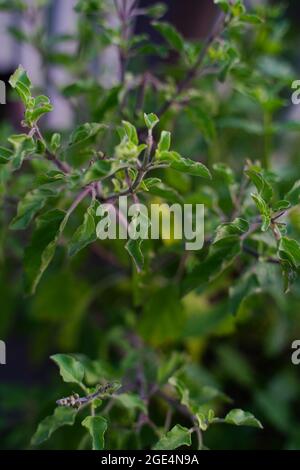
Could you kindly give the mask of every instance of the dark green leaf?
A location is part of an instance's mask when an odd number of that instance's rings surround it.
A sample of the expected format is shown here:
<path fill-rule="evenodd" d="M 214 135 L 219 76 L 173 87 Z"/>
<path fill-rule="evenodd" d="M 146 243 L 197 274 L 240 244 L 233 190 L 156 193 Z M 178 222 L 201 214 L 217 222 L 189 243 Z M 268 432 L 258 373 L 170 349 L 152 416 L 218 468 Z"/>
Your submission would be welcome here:
<path fill-rule="evenodd" d="M 92 450 L 103 450 L 105 445 L 104 439 L 104 435 L 107 429 L 107 421 L 104 417 L 100 416 L 87 416 L 83 421 L 81 425 L 88 429 L 92 439 Z"/>
<path fill-rule="evenodd" d="M 172 450 L 182 446 L 191 446 L 191 434 L 190 430 L 180 425 L 176 425 L 157 442 L 153 449 L 156 450 Z"/>
<path fill-rule="evenodd" d="M 253 414 L 244 411 L 240 409 L 236 409 L 232 410 L 226 415 L 225 420 L 226 423 L 231 424 L 238 426 L 247 426 L 254 427 L 262 429 L 263 427 L 261 423 L 253 416 Z"/>
<path fill-rule="evenodd" d="M 55 409 L 55 410 L 53 415 L 45 418 L 39 425 L 36 432 L 32 438 L 31 443 L 33 446 L 37 446 L 49 439 L 54 432 L 61 427 L 66 426 L 71 426 L 74 424 L 77 412 L 78 411 L 72 408 L 63 407 L 59 407 Z"/>
<path fill-rule="evenodd" d="M 73 357 L 69 355 L 63 354 L 57 354 L 50 357 L 57 364 L 59 368 L 60 374 L 65 382 L 72 383 L 76 383 L 81 385 L 84 377 L 85 370 L 83 365 L 77 360 Z"/>

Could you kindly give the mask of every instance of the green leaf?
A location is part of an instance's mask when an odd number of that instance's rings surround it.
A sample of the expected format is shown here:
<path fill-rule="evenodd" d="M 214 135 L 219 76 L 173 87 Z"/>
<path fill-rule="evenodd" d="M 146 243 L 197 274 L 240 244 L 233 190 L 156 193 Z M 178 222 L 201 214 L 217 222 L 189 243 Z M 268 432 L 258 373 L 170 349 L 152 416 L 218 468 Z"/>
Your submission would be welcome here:
<path fill-rule="evenodd" d="M 299 204 L 300 198 L 300 181 L 297 181 L 291 189 L 285 196 L 284 199 L 289 201 L 292 205 L 296 205 Z"/>
<path fill-rule="evenodd" d="M 163 22 L 154 22 L 152 23 L 155 28 L 164 38 L 172 48 L 181 53 L 184 51 L 184 41 L 182 37 L 178 31 L 171 25 L 169 23 Z"/>
<path fill-rule="evenodd" d="M 11 150 L 4 147 L 0 147 L 0 165 L 3 164 L 5 164 L 9 162 L 13 155 L 13 152 Z"/>
<path fill-rule="evenodd" d="M 288 259 L 296 268 L 300 268 L 300 245 L 296 240 L 290 239 L 286 237 L 282 237 L 279 244 L 279 253 L 282 259 Z"/>
<path fill-rule="evenodd" d="M 201 413 L 197 413 L 196 415 L 199 425 L 199 426 L 202 431 L 206 431 L 211 423 L 213 423 L 215 417 L 214 415 L 214 411 L 211 409 L 210 409 L 207 414 Z"/>
<path fill-rule="evenodd" d="M 27 103 L 27 107 L 25 113 L 25 120 L 27 124 L 31 127 L 33 127 L 42 116 L 47 113 L 53 110 L 53 106 L 52 106 L 48 97 L 43 95 L 40 95 L 35 98 L 31 98 L 30 102 Z"/>
<path fill-rule="evenodd" d="M 218 5 L 225 13 L 228 13 L 230 10 L 230 0 L 214 0 L 214 3 Z"/>
<path fill-rule="evenodd" d="M 156 19 L 158 19 L 162 17 L 166 12 L 167 8 L 165 4 L 161 3 L 158 3 L 154 5 L 147 8 L 146 11 L 147 15 Z"/>
<path fill-rule="evenodd" d="M 154 184 L 149 187 L 147 187 L 147 191 L 151 194 L 159 197 L 162 198 L 167 201 L 173 203 L 180 203 L 184 202 L 180 194 L 174 189 L 165 185 L 162 183 L 156 182 L 158 183 Z M 147 184 L 147 180 L 144 180 L 144 183 Z"/>
<path fill-rule="evenodd" d="M 187 110 L 187 112 L 191 119 L 205 138 L 207 142 L 211 142 L 215 139 L 216 135 L 215 121 L 207 112 L 202 109 L 202 105 L 201 103 L 196 107 L 194 107 Z"/>
<path fill-rule="evenodd" d="M 104 439 L 104 435 L 107 429 L 107 421 L 104 417 L 100 416 L 87 416 L 83 421 L 81 425 L 87 428 L 92 438 L 92 450 L 103 450 L 105 445 Z"/>
<path fill-rule="evenodd" d="M 250 169 L 246 171 L 245 172 L 245 173 L 256 187 L 258 192 L 262 199 L 263 199 L 268 203 L 272 199 L 273 195 L 273 191 L 272 187 L 269 182 L 265 179 L 261 172 L 260 172 L 256 169 Z"/>
<path fill-rule="evenodd" d="M 107 128 L 104 124 L 94 123 L 85 123 L 76 128 L 72 133 L 70 138 L 69 145 L 69 146 L 78 145 L 92 138 L 97 136 L 99 132 Z"/>
<path fill-rule="evenodd" d="M 291 207 L 291 203 L 289 201 L 285 200 L 281 200 L 272 205 L 273 212 L 279 212 L 287 210 Z"/>
<path fill-rule="evenodd" d="M 184 280 L 183 285 L 183 293 L 187 293 L 192 289 L 202 286 L 212 281 L 222 274 L 232 263 L 241 251 L 240 241 L 235 239 L 229 238 L 227 243 L 216 243 L 211 246 L 209 253 L 205 260 L 197 264 L 188 274 Z"/>
<path fill-rule="evenodd" d="M 134 125 L 133 126 L 130 122 L 126 121 L 123 120 L 122 123 L 124 128 L 125 134 L 125 135 L 130 143 L 131 141 L 134 145 L 138 145 L 139 141 L 138 140 L 138 136 L 137 131 Z M 123 139 L 123 136 L 122 137 Z"/>
<path fill-rule="evenodd" d="M 17 92 L 24 104 L 27 105 L 29 101 L 31 98 L 31 82 L 28 77 L 26 70 L 24 69 L 22 65 L 21 64 L 18 68 L 10 78 L 9 81 L 10 84 Z"/>
<path fill-rule="evenodd" d="M 44 214 L 37 220 L 36 227 L 29 245 L 25 250 L 24 257 L 24 265 L 26 277 L 26 289 L 28 293 L 33 294 L 41 277 L 51 261 L 54 255 L 58 238 L 60 234 L 61 228 L 65 219 L 65 213 L 59 210 L 53 209 Z"/>
<path fill-rule="evenodd" d="M 122 394 L 115 395 L 114 399 L 118 402 L 123 406 L 129 410 L 133 410 L 137 409 L 145 413 L 147 413 L 147 408 L 144 401 L 137 395 L 130 393 L 131 394 L 125 393 L 120 393 Z"/>
<path fill-rule="evenodd" d="M 15 134 L 17 135 L 12 135 L 8 138 L 8 142 L 10 142 L 13 146 L 13 155 L 11 156 L 12 166 L 13 170 L 18 170 L 21 166 L 25 157 L 33 154 L 36 150 L 36 145 L 33 139 L 26 134 Z"/>
<path fill-rule="evenodd" d="M 153 113 L 148 114 L 144 113 L 144 117 L 145 123 L 147 127 L 149 130 L 153 130 L 154 127 L 158 124 L 159 120 L 159 118 Z"/>
<path fill-rule="evenodd" d="M 220 240 L 225 240 L 227 244 L 229 238 L 238 238 L 249 230 L 249 223 L 245 220 L 241 218 L 236 218 L 233 222 L 221 224 L 217 229 L 215 238 L 213 243 L 216 243 L 222 241 Z"/>
<path fill-rule="evenodd" d="M 84 366 L 77 360 L 73 357 L 69 355 L 63 354 L 51 355 L 51 359 L 57 364 L 59 368 L 60 374 L 65 382 L 72 383 L 76 383 L 82 385 L 84 377 L 85 371 Z"/>
<path fill-rule="evenodd" d="M 171 143 L 171 133 L 167 131 L 162 131 L 160 137 L 160 139 L 157 146 L 157 152 L 160 153 L 164 151 L 169 151 Z"/>
<path fill-rule="evenodd" d="M 72 237 L 68 247 L 68 252 L 70 256 L 73 256 L 89 244 L 93 242 L 97 239 L 96 231 L 95 216 L 95 202 L 93 202 L 87 210 L 84 216 L 84 219 L 82 225 L 80 225 Z"/>
<path fill-rule="evenodd" d="M 178 153 L 173 151 L 169 152 L 164 151 L 159 155 L 159 159 L 165 162 L 169 163 L 171 168 L 177 171 L 196 176 L 202 177 L 207 179 L 211 179 L 211 175 L 208 169 L 202 163 L 194 161 L 190 159 L 181 157 Z"/>
<path fill-rule="evenodd" d="M 41 191 L 37 189 L 26 194 L 24 198 L 19 202 L 18 207 L 17 214 L 10 224 L 10 228 L 13 230 L 22 230 L 28 227 L 33 218 L 40 209 L 44 207 L 47 199 L 47 193 Z"/>
<path fill-rule="evenodd" d="M 173 450 L 185 445 L 186 446 L 191 446 L 191 434 L 190 430 L 180 425 L 176 425 L 159 440 L 156 444 L 153 449 L 156 450 Z"/>
<path fill-rule="evenodd" d="M 39 425 L 34 435 L 31 440 L 31 445 L 37 446 L 49 439 L 54 432 L 61 427 L 66 426 L 71 426 L 74 424 L 77 412 L 75 409 L 66 407 L 59 407 L 54 410 L 54 415 L 46 417 Z"/>
<path fill-rule="evenodd" d="M 263 429 L 263 427 L 259 420 L 256 419 L 253 414 L 244 411 L 240 409 L 235 409 L 233 410 L 232 410 L 226 415 L 225 420 L 226 423 L 231 424 L 238 426 L 248 426 Z"/>
<path fill-rule="evenodd" d="M 55 154 L 60 147 L 61 145 L 61 134 L 57 133 L 54 133 L 51 138 L 50 147 L 51 151 Z"/>
<path fill-rule="evenodd" d="M 229 292 L 229 307 L 231 315 L 237 315 L 242 304 L 245 300 L 259 288 L 258 280 L 255 274 L 248 274 L 242 277 L 241 277 L 235 285 L 230 287 Z"/>
<path fill-rule="evenodd" d="M 143 269 L 144 261 L 144 256 L 142 252 L 141 247 L 143 241 L 141 238 L 136 240 L 130 238 L 126 244 L 125 247 L 132 259 L 135 265 L 138 272 L 139 272 Z"/>
<path fill-rule="evenodd" d="M 251 24 L 258 25 L 262 23 L 263 23 L 263 19 L 257 15 L 253 14 L 244 14 L 240 16 L 239 20 L 244 22 L 247 23 Z"/>
<path fill-rule="evenodd" d="M 255 203 L 261 215 L 262 219 L 262 231 L 266 232 L 269 228 L 271 223 L 271 211 L 265 200 L 258 194 L 251 194 L 251 196 Z"/>
<path fill-rule="evenodd" d="M 85 185 L 86 185 L 94 181 L 97 181 L 106 176 L 110 173 L 111 169 L 111 162 L 110 162 L 106 160 L 98 160 L 90 166 L 87 170 L 84 175 L 83 181 Z"/>
<path fill-rule="evenodd" d="M 227 183 L 228 186 L 230 186 L 234 184 L 235 182 L 235 178 L 234 174 L 232 170 L 229 166 L 225 164 L 220 162 L 213 165 L 213 169 L 220 178 Z"/>
<path fill-rule="evenodd" d="M 175 285 L 170 283 L 165 286 L 155 290 L 145 302 L 142 314 L 139 323 L 139 331 L 144 338 L 153 344 L 158 345 L 164 344 L 168 341 L 176 340 L 181 336 L 183 327 L 185 320 L 185 316 L 183 306 L 180 300 L 180 293 L 178 287 Z M 155 318 L 155 312 L 159 312 L 159 322 Z"/>

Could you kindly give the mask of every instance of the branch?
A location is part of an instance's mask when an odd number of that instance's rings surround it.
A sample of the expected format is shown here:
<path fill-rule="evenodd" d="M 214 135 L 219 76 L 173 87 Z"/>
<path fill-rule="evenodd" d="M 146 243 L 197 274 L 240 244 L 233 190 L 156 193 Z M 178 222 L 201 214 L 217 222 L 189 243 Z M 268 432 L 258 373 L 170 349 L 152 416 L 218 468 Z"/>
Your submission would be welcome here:
<path fill-rule="evenodd" d="M 44 138 L 41 133 L 40 129 L 36 124 L 31 130 L 29 134 L 33 136 L 36 133 L 39 139 L 44 145 L 46 149 L 46 153 L 45 155 L 47 160 L 51 161 L 55 164 L 57 168 L 65 174 L 66 174 L 70 173 L 71 169 L 69 165 L 65 162 L 61 162 L 56 156 L 49 151 L 47 144 Z"/>

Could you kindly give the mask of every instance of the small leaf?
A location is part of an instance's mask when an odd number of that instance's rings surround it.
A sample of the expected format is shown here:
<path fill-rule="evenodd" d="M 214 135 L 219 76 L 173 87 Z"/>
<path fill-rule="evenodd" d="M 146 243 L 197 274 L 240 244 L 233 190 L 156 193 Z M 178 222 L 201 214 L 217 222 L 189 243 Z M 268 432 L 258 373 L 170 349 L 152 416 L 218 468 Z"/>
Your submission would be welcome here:
<path fill-rule="evenodd" d="M 206 166 L 199 162 L 194 161 L 190 159 L 181 157 L 177 152 L 172 151 L 170 152 L 162 152 L 159 157 L 162 161 L 169 163 L 171 168 L 181 172 L 195 176 L 199 176 L 207 179 L 211 179 L 211 175 L 209 171 Z"/>
<path fill-rule="evenodd" d="M 36 150 L 36 145 L 33 139 L 26 134 L 18 134 L 12 135 L 7 140 L 12 144 L 14 149 L 11 157 L 12 165 L 13 170 L 18 170 L 21 166 L 25 157 L 33 154 Z"/>
<path fill-rule="evenodd" d="M 160 153 L 164 151 L 169 151 L 171 143 L 171 133 L 167 131 L 162 131 L 160 137 L 160 139 L 157 146 L 157 152 Z"/>
<path fill-rule="evenodd" d="M 59 407 L 54 410 L 54 415 L 46 417 L 39 425 L 34 435 L 31 440 L 31 445 L 35 446 L 39 445 L 50 438 L 53 433 L 59 428 L 65 426 L 71 426 L 74 424 L 77 412 L 75 409 L 66 407 Z"/>
<path fill-rule="evenodd" d="M 153 195 L 157 196 L 164 199 L 169 202 L 174 203 L 180 203 L 184 202 L 180 194 L 174 189 L 163 184 L 163 183 L 157 182 L 159 183 L 154 184 L 147 188 L 148 192 Z M 144 180 L 144 183 L 147 184 L 147 180 Z"/>
<path fill-rule="evenodd" d="M 279 244 L 279 250 L 280 256 L 284 259 L 288 259 L 296 268 L 300 268 L 300 245 L 296 240 L 290 239 L 286 237 L 282 237 Z"/>
<path fill-rule="evenodd" d="M 220 8 L 226 13 L 228 13 L 230 10 L 230 0 L 214 0 L 214 3 L 218 5 L 219 5 Z"/>
<path fill-rule="evenodd" d="M 217 175 L 230 186 L 234 184 L 235 182 L 235 177 L 233 172 L 231 168 L 227 165 L 223 163 L 217 163 L 213 165 L 213 168 Z"/>
<path fill-rule="evenodd" d="M 158 124 L 159 120 L 159 118 L 153 113 L 148 114 L 144 113 L 144 117 L 145 123 L 147 127 L 149 130 L 153 130 L 154 127 Z"/>
<path fill-rule="evenodd" d="M 271 211 L 266 202 L 259 194 L 251 194 L 251 196 L 255 203 L 261 215 L 262 219 L 262 231 L 266 232 L 269 228 L 271 223 Z"/>
<path fill-rule="evenodd" d="M 94 181 L 97 181 L 106 176 L 110 173 L 111 169 L 111 162 L 110 162 L 106 160 L 98 160 L 90 166 L 87 170 L 84 175 L 83 181 L 85 185 L 86 185 Z"/>
<path fill-rule="evenodd" d="M 135 239 L 129 239 L 125 246 L 125 248 L 128 252 L 134 262 L 135 265 L 138 272 L 142 270 L 144 263 L 144 257 L 142 252 L 141 247 L 143 240 L 141 239 L 133 240 Z"/>
<path fill-rule="evenodd" d="M 54 133 L 51 138 L 50 147 L 51 151 L 55 154 L 61 145 L 61 134 L 57 133 Z"/>
<path fill-rule="evenodd" d="M 70 256 L 74 256 L 76 254 L 85 247 L 97 239 L 96 233 L 95 216 L 95 203 L 92 203 L 85 213 L 83 223 L 78 228 L 74 234 L 71 240 L 69 245 L 68 250 Z"/>
<path fill-rule="evenodd" d="M 115 395 L 115 400 L 121 404 L 123 406 L 129 410 L 133 410 L 137 409 L 143 411 L 141 412 L 147 413 L 147 409 L 145 403 L 138 395 L 125 393 L 120 393 L 122 394 Z"/>
<path fill-rule="evenodd" d="M 9 162 L 13 155 L 13 152 L 11 150 L 4 147 L 0 147 L 0 164 L 5 164 Z"/>
<path fill-rule="evenodd" d="M 257 15 L 253 14 L 244 14 L 240 16 L 239 20 L 244 22 L 247 23 L 257 25 L 263 23 L 263 19 Z"/>
<path fill-rule="evenodd" d="M 225 420 L 226 423 L 231 424 L 238 426 L 248 426 L 263 429 L 263 427 L 259 420 L 256 419 L 253 414 L 244 411 L 240 409 L 235 409 L 233 410 L 232 410 L 226 415 Z"/>
<path fill-rule="evenodd" d="M 272 210 L 273 208 L 273 212 L 279 212 L 283 211 L 288 210 L 291 206 L 290 202 L 286 200 L 281 200 L 274 204 L 273 205 Z"/>
<path fill-rule="evenodd" d="M 229 290 L 229 307 L 231 315 L 237 315 L 242 304 L 245 300 L 259 288 L 257 277 L 253 274 L 248 274 L 248 272 L 246 276 L 240 277 L 236 285 L 231 286 Z"/>
<path fill-rule="evenodd" d="M 27 73 L 21 64 L 18 68 L 10 78 L 9 81 L 10 84 L 17 92 L 24 104 L 27 105 L 29 101 L 31 98 L 31 82 L 28 77 Z"/>
<path fill-rule="evenodd" d="M 28 293 L 33 294 L 41 277 L 51 261 L 55 253 L 56 245 L 60 232 L 62 226 L 65 219 L 65 213 L 56 209 L 49 211 L 37 220 L 36 227 L 29 245 L 25 250 L 24 257 L 24 265 L 26 277 L 26 289 Z"/>
<path fill-rule="evenodd" d="M 59 368 L 60 374 L 65 382 L 72 383 L 76 383 L 81 385 L 84 377 L 85 371 L 84 366 L 77 360 L 73 357 L 69 355 L 62 354 L 51 355 L 51 359 L 57 364 Z"/>
<path fill-rule="evenodd" d="M 20 201 L 18 205 L 18 209 L 16 217 L 11 221 L 10 228 L 13 230 L 21 230 L 27 228 L 33 218 L 36 214 L 45 204 L 47 199 L 47 195 L 39 190 L 35 190 L 26 194 L 24 198 Z"/>
<path fill-rule="evenodd" d="M 189 446 L 191 445 L 191 434 L 190 430 L 180 425 L 176 425 L 164 436 L 157 442 L 153 449 L 156 450 L 173 450 L 184 445 Z"/>
<path fill-rule="evenodd" d="M 297 181 L 291 189 L 285 196 L 285 200 L 288 200 L 292 205 L 296 205 L 299 204 L 300 198 L 300 181 Z"/>
<path fill-rule="evenodd" d="M 136 128 L 130 122 L 126 121 L 122 121 L 123 127 L 124 125 L 125 134 L 128 140 L 133 143 L 133 144 L 138 145 L 138 137 Z"/>
<path fill-rule="evenodd" d="M 104 439 L 104 435 L 107 429 L 107 421 L 104 417 L 100 416 L 87 416 L 83 421 L 81 425 L 87 428 L 92 438 L 92 450 L 103 450 L 105 445 Z"/>
<path fill-rule="evenodd" d="M 161 3 L 158 3 L 154 5 L 147 8 L 146 11 L 147 15 L 156 19 L 158 19 L 162 17 L 166 13 L 167 7 L 165 4 Z"/>
<path fill-rule="evenodd" d="M 165 22 L 154 22 L 152 23 L 155 28 L 165 39 L 173 49 L 180 53 L 184 51 L 184 41 L 182 37 L 178 31 L 170 24 Z"/>
<path fill-rule="evenodd" d="M 233 221 L 234 222 L 221 224 L 217 229 L 215 238 L 213 243 L 215 244 L 216 243 L 221 241 L 222 240 L 229 241 L 227 240 L 233 237 L 234 238 L 238 238 L 249 230 L 249 224 L 246 220 L 241 218 L 238 218 Z"/>
<path fill-rule="evenodd" d="M 273 195 L 273 191 L 272 187 L 262 174 L 262 173 L 255 169 L 250 169 L 246 171 L 245 172 L 248 177 L 249 177 L 252 182 L 256 187 L 258 192 L 262 199 L 263 199 L 268 203 L 271 199 Z"/>
<path fill-rule="evenodd" d="M 82 125 L 81 125 L 74 130 L 71 135 L 69 143 L 70 146 L 77 145 L 82 143 L 96 136 L 97 136 L 98 133 L 106 128 L 107 127 L 103 124 L 95 123 L 86 123 Z"/>

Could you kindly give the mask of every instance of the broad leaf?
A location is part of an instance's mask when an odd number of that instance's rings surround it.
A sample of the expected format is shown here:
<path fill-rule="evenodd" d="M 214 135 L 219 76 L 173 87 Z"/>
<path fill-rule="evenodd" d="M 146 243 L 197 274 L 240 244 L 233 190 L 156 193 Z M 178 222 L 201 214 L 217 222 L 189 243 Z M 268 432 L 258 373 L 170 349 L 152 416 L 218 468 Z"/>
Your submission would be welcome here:
<path fill-rule="evenodd" d="M 83 380 L 85 372 L 84 366 L 77 360 L 73 357 L 69 355 L 63 354 L 57 354 L 50 357 L 57 364 L 59 368 L 60 374 L 65 382 L 81 384 Z"/>
<path fill-rule="evenodd" d="M 58 429 L 64 426 L 71 426 L 74 424 L 77 412 L 75 409 L 66 407 L 59 407 L 54 410 L 54 415 L 46 417 L 39 425 L 34 435 L 31 440 L 31 445 L 35 446 L 39 445 L 50 438 L 53 433 Z"/>
<path fill-rule="evenodd" d="M 148 114 L 144 113 L 144 117 L 145 123 L 147 127 L 149 130 L 153 130 L 154 127 L 158 124 L 159 120 L 159 118 L 153 113 Z"/>
<path fill-rule="evenodd" d="M 61 227 L 65 218 L 65 213 L 56 209 L 47 212 L 37 220 L 36 227 L 29 245 L 25 250 L 24 257 L 24 263 L 26 278 L 26 288 L 27 292 L 33 294 L 41 277 L 51 261 L 54 255 L 58 238 L 60 234 Z"/>
<path fill-rule="evenodd" d="M 152 23 L 156 30 L 163 36 L 170 46 L 178 52 L 182 53 L 184 50 L 184 41 L 181 35 L 180 34 L 171 24 L 163 22 L 154 22 Z"/>
<path fill-rule="evenodd" d="M 37 189 L 26 194 L 25 196 L 19 203 L 16 217 L 11 222 L 10 228 L 14 230 L 21 230 L 27 228 L 33 218 L 39 210 L 43 208 L 46 202 L 47 198 L 47 192 Z"/>
<path fill-rule="evenodd" d="M 176 425 L 159 440 L 156 444 L 153 449 L 156 450 L 173 450 L 178 448 L 182 446 L 191 446 L 191 434 L 190 430 L 180 425 Z"/>
<path fill-rule="evenodd" d="M 233 410 L 232 410 L 226 415 L 225 420 L 226 423 L 231 424 L 238 426 L 247 426 L 254 427 L 262 429 L 263 427 L 259 420 L 256 419 L 254 415 L 248 412 L 246 412 L 240 409 L 235 409 Z"/>
<path fill-rule="evenodd" d="M 286 237 L 282 237 L 280 241 L 279 247 L 279 251 L 280 255 L 283 259 L 288 259 L 296 268 L 300 268 L 300 245 L 296 240 L 290 239 Z"/>
<path fill-rule="evenodd" d="M 78 228 L 71 239 L 68 247 L 68 251 L 70 256 L 74 256 L 76 254 L 85 247 L 97 239 L 96 231 L 95 216 L 95 203 L 92 203 L 85 213 L 83 222 Z"/>
<path fill-rule="evenodd" d="M 107 429 L 107 421 L 104 417 L 100 416 L 87 416 L 83 421 L 81 425 L 88 429 L 92 439 L 92 450 L 103 450 L 105 445 L 104 439 L 104 435 Z"/>
<path fill-rule="evenodd" d="M 120 393 L 122 394 L 115 395 L 115 400 L 121 404 L 123 406 L 129 410 L 135 410 L 137 409 L 144 412 L 145 413 L 147 413 L 147 409 L 145 403 L 138 395 L 130 393 Z"/>
<path fill-rule="evenodd" d="M 141 248 L 143 241 L 144 240 L 140 239 L 135 240 L 130 238 L 126 244 L 125 247 L 132 259 L 138 272 L 139 272 L 143 269 L 144 261 L 144 256 Z"/>
<path fill-rule="evenodd" d="M 169 163 L 171 168 L 181 172 L 195 176 L 199 176 L 207 179 L 211 179 L 211 175 L 209 171 L 202 163 L 194 161 L 190 159 L 181 157 L 177 152 L 171 151 L 164 151 L 159 154 L 159 159 L 163 162 Z"/>

